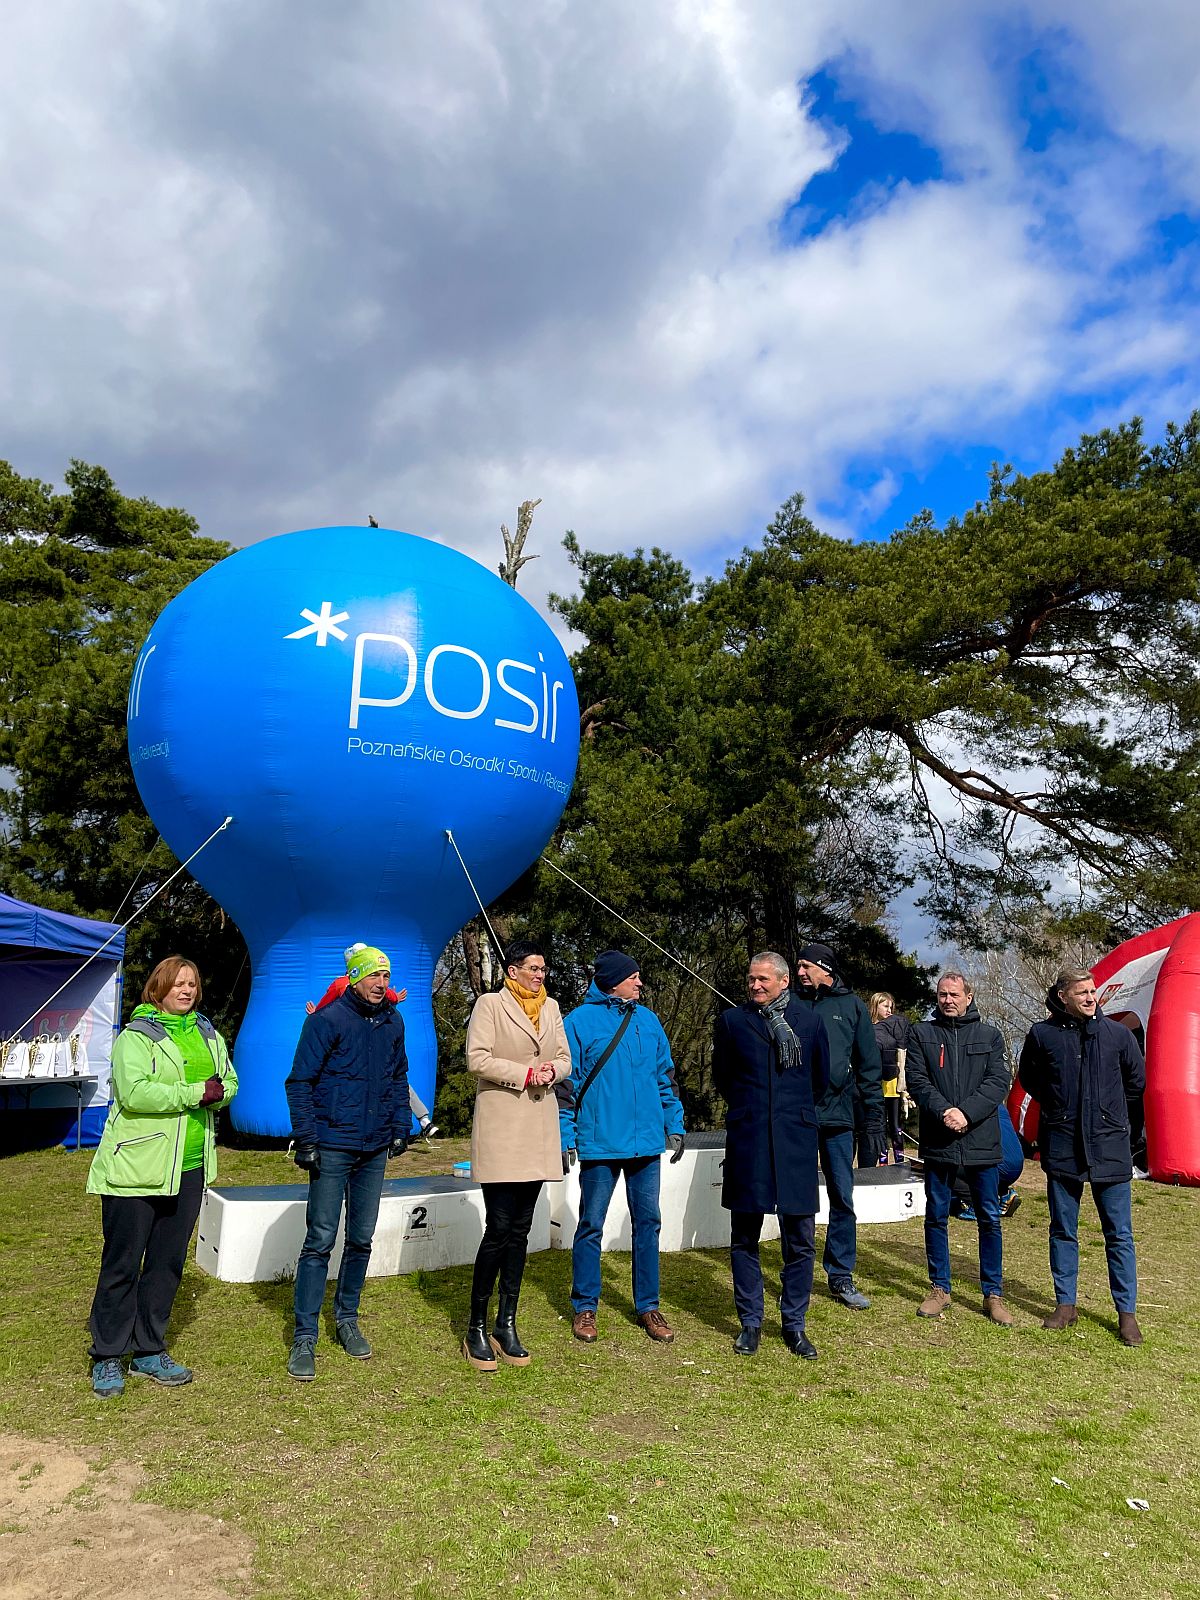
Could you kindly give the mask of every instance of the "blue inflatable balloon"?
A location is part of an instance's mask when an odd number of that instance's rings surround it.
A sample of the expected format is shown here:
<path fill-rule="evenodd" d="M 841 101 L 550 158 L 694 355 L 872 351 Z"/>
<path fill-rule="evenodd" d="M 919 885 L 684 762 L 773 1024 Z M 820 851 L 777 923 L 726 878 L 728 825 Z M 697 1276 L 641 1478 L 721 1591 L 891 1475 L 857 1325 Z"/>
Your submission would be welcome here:
<path fill-rule="evenodd" d="M 391 957 L 394 987 L 409 989 L 404 1007 L 412 1086 L 432 1106 L 436 1066 L 431 990 L 435 961 L 477 906 L 446 831 L 450 829 L 486 905 L 537 859 L 559 820 L 573 781 L 578 753 L 579 710 L 567 657 L 547 623 L 510 587 L 466 556 L 433 542 L 383 528 L 335 527 L 288 533 L 236 552 L 198 578 L 165 608 L 139 654 L 130 687 L 128 737 L 133 771 L 146 808 L 172 850 L 182 861 L 229 815 L 234 820 L 194 861 L 193 874 L 239 924 L 253 962 L 251 1000 L 234 1048 L 241 1086 L 231 1112 L 240 1130 L 283 1137 L 291 1129 L 283 1088 L 308 1000 L 316 1000 L 344 968 L 343 949 L 362 940 Z"/>

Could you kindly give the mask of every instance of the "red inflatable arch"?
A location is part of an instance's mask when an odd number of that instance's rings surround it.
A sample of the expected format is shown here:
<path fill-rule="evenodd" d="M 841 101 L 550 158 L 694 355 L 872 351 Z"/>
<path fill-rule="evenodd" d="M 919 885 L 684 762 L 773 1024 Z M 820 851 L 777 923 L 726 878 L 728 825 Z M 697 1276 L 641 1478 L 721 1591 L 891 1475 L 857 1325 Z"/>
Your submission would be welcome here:
<path fill-rule="evenodd" d="M 1094 964 L 1092 970 L 1105 1014 L 1137 1031 L 1144 1043 L 1147 1061 L 1145 1112 L 1149 1176 L 1161 1182 L 1200 1186 L 1200 912 L 1173 921 L 1127 941 Z M 1027 1143 L 1036 1143 L 1038 1105 L 1015 1083 L 1008 1102 L 1015 1128 Z"/>

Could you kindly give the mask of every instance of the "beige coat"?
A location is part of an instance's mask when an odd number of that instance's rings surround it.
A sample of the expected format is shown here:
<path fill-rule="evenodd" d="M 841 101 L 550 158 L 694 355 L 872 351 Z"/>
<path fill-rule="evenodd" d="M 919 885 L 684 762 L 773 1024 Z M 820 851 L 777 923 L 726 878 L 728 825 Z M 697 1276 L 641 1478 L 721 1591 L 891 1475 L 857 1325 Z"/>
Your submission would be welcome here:
<path fill-rule="evenodd" d="M 471 1148 L 472 1178 L 481 1183 L 562 1179 L 558 1108 L 553 1086 L 525 1085 L 528 1069 L 545 1060 L 554 1063 L 556 1083 L 570 1074 L 571 1060 L 558 1003 L 547 997 L 540 1013 L 540 1032 L 507 990 L 481 996 L 472 1010 L 467 1030 L 467 1063 L 477 1080 Z"/>

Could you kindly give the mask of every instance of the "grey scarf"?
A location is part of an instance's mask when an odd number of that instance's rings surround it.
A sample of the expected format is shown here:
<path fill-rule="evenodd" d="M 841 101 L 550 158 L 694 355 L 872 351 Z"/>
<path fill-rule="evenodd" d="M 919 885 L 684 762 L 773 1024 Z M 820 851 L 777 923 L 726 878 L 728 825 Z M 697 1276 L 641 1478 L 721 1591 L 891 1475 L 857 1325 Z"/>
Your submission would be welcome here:
<path fill-rule="evenodd" d="M 802 1066 L 802 1052 L 800 1044 L 785 1018 L 786 1008 L 792 997 L 790 987 L 786 989 L 772 1001 L 758 1007 L 760 1014 L 770 1029 L 779 1053 L 781 1068 L 785 1071 Z"/>

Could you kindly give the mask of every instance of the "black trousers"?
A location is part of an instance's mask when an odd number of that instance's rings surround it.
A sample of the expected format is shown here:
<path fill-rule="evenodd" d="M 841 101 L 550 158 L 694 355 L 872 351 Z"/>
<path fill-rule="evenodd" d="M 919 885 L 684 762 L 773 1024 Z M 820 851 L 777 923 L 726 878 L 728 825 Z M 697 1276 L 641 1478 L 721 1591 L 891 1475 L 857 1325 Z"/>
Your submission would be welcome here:
<path fill-rule="evenodd" d="M 90 1319 L 93 1360 L 121 1357 L 128 1352 L 140 1357 L 165 1351 L 167 1326 L 205 1190 L 202 1167 L 183 1172 L 177 1197 L 102 1196 L 103 1253 Z"/>
<path fill-rule="evenodd" d="M 542 1184 L 541 1179 L 523 1182 L 482 1183 L 486 1222 L 484 1234 L 474 1265 L 472 1295 L 476 1300 L 489 1298 L 498 1280 L 501 1294 L 516 1296 L 519 1292 L 525 1263 L 528 1237 Z"/>

